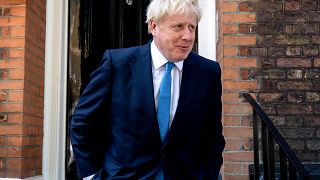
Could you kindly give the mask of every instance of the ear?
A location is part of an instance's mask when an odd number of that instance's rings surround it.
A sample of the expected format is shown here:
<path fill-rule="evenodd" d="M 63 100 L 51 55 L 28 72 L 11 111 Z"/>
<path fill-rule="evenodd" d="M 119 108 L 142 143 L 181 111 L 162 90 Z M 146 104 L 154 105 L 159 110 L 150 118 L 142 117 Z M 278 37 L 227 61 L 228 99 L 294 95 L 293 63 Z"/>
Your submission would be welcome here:
<path fill-rule="evenodd" d="M 153 21 L 155 20 L 151 20 L 150 19 L 149 23 L 148 27 L 149 25 L 149 30 L 152 35 L 155 36 L 156 34 L 156 26 L 157 26 L 155 22 Z"/>

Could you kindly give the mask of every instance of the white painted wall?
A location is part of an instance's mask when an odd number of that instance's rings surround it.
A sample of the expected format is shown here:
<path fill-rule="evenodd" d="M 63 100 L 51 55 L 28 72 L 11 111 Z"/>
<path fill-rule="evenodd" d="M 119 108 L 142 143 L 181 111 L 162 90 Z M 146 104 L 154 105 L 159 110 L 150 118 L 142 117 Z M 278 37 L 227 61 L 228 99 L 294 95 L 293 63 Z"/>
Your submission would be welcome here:
<path fill-rule="evenodd" d="M 216 25 L 217 27 L 216 18 L 216 4 L 215 0 L 199 0 L 199 6 L 201 7 L 202 11 L 202 18 L 199 23 L 198 28 L 198 43 L 199 47 L 198 51 L 199 55 L 201 55 L 209 59 L 215 60 L 216 58 Z"/>

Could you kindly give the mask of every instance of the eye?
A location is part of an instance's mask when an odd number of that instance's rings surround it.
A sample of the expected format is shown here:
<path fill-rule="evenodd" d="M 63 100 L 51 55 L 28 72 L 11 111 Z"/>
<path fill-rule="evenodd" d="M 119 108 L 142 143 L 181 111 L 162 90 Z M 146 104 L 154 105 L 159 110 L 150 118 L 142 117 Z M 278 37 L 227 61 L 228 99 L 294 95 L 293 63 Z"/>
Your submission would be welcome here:
<path fill-rule="evenodd" d="M 174 25 L 173 28 L 176 32 L 177 31 L 183 29 L 183 25 L 181 24 L 176 24 L 178 25 Z"/>
<path fill-rule="evenodd" d="M 189 28 L 189 30 L 193 32 L 194 30 L 195 32 L 196 26 L 190 25 Z"/>

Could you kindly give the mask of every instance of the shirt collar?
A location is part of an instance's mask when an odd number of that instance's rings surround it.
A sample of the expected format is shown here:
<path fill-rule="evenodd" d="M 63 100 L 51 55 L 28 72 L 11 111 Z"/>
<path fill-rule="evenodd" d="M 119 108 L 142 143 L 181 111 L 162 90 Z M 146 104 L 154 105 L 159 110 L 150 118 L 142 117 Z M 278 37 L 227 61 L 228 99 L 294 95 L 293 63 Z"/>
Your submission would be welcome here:
<path fill-rule="evenodd" d="M 151 55 L 153 64 L 156 70 L 157 70 L 168 62 L 168 61 L 159 50 L 157 46 L 155 44 L 153 40 L 151 43 Z M 178 71 L 182 71 L 183 67 L 183 62 L 184 62 L 182 59 L 181 61 L 175 62 L 174 61 L 175 66 L 180 70 Z"/>

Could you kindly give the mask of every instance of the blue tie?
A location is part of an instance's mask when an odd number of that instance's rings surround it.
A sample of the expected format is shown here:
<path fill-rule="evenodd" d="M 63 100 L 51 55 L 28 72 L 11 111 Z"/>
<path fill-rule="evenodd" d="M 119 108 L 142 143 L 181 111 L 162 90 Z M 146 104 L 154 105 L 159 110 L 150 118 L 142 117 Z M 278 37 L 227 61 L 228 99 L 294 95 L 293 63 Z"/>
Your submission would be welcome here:
<path fill-rule="evenodd" d="M 167 62 L 169 63 L 166 63 L 165 71 L 160 85 L 160 90 L 158 100 L 158 106 L 157 115 L 160 132 L 160 134 L 162 142 L 164 142 L 167 133 L 169 128 L 170 116 L 170 112 L 171 92 L 171 71 L 175 64 L 171 62 Z"/>

